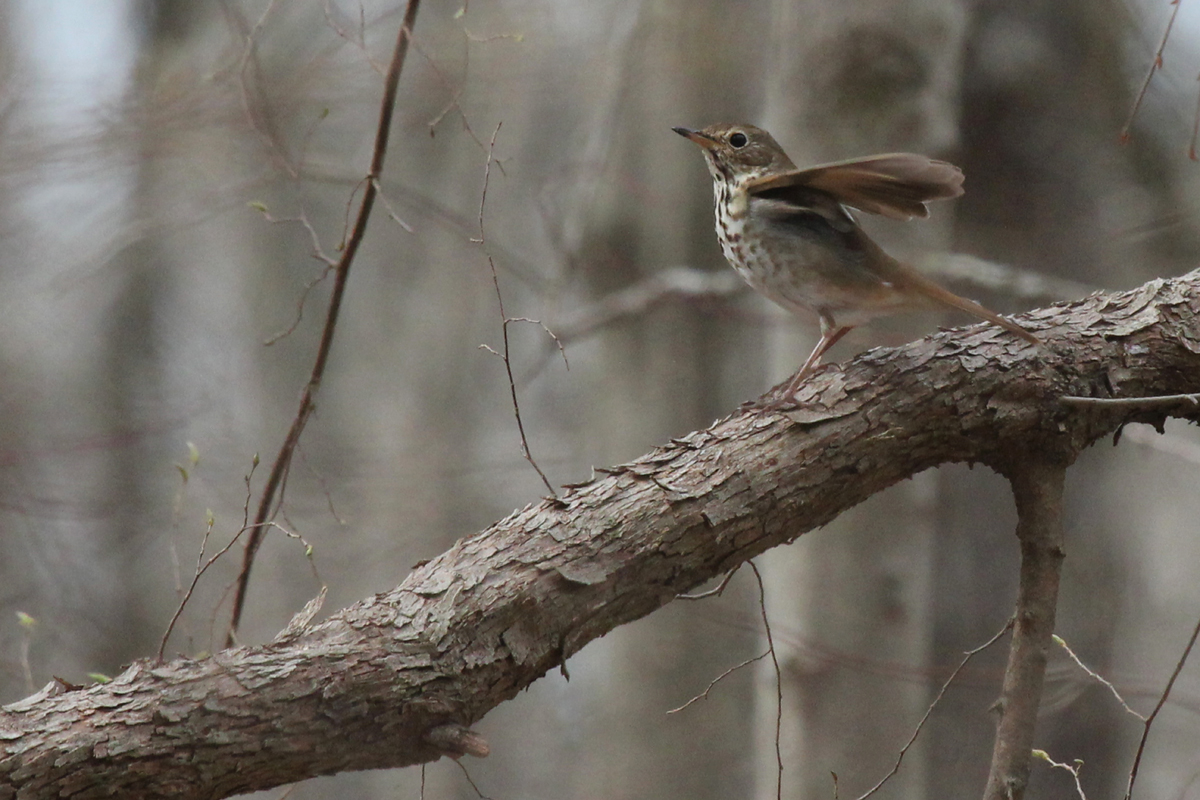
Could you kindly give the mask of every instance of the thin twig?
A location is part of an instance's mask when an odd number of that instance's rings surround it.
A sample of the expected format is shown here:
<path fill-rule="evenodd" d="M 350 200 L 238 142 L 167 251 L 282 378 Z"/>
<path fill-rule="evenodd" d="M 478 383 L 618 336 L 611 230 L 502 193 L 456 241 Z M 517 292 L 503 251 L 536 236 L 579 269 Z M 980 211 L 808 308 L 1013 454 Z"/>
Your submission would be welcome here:
<path fill-rule="evenodd" d="M 1124 709 L 1124 710 L 1144 723 L 1146 721 L 1146 717 L 1132 709 L 1126 702 L 1112 683 L 1085 665 L 1077 655 L 1061 637 L 1054 635 L 1052 640 L 1064 649 L 1073 662 L 1093 679 L 1105 686 Z"/>
<path fill-rule="evenodd" d="M 493 799 L 483 794 L 472 778 L 465 765 L 458 759 L 453 759 L 453 763 L 461 769 L 466 779 L 480 800 L 491 800 Z"/>
<path fill-rule="evenodd" d="M 402 229 L 411 234 L 415 232 L 413 227 L 399 216 L 398 212 L 394 208 L 377 180 L 375 182 L 378 195 L 380 201 L 384 206 L 390 218 L 399 225 Z"/>
<path fill-rule="evenodd" d="M 1125 800 L 1130 800 L 1132 792 L 1151 727 L 1160 710 L 1164 707 L 1176 680 L 1181 672 L 1200 634 L 1200 621 L 1198 621 L 1187 644 L 1170 677 L 1155 707 L 1145 719 L 1143 731 L 1131 770 L 1126 792 L 1124 796 Z"/>
<path fill-rule="evenodd" d="M 311 376 L 304 388 L 299 407 L 286 438 L 277 455 L 263 490 L 245 550 L 241 570 L 238 576 L 226 645 L 232 644 L 244 610 L 250 575 L 255 556 L 265 531 L 264 524 L 271 516 L 276 496 L 284 481 L 299 439 L 315 407 L 315 396 L 324 376 L 351 267 L 363 239 L 377 193 L 376 182 L 383 170 L 394 111 L 399 80 L 412 35 L 420 0 L 408 0 L 386 78 L 371 162 L 357 216 L 335 269 L 335 279 L 325 323 Z"/>
<path fill-rule="evenodd" d="M 325 499 L 330 514 L 337 524 L 341 526 L 345 526 L 349 523 L 337 512 L 332 492 L 324 475 L 315 467 L 310 463 L 303 448 L 298 448 L 299 455 L 303 464 L 319 485 Z"/>
<path fill-rule="evenodd" d="M 707 591 L 695 594 L 685 594 L 677 595 L 675 599 L 682 600 L 699 600 L 714 596 L 720 596 L 724 591 L 733 577 L 737 572 L 741 565 L 740 564 L 727 573 L 715 588 Z"/>
<path fill-rule="evenodd" d="M 267 153 L 290 178 L 295 179 L 299 176 L 299 171 L 287 154 L 276 131 L 272 129 L 270 122 L 275 116 L 268 108 L 264 113 L 266 102 L 261 92 L 257 91 L 261 69 L 258 53 L 259 35 L 274 11 L 278 0 L 270 0 L 254 25 L 250 26 L 238 7 L 226 0 L 221 0 L 222 10 L 237 28 L 237 33 L 244 39 L 245 45 L 238 66 L 239 97 L 248 126 L 262 141 Z"/>
<path fill-rule="evenodd" d="M 189 585 L 178 605 L 160 641 L 160 646 L 157 653 L 157 663 L 162 663 L 166 646 L 172 632 L 201 578 L 213 564 L 229 551 L 247 529 L 243 528 L 232 537 L 229 542 L 209 559 L 204 558 L 208 541 L 212 533 L 215 523 L 215 518 L 210 514 L 207 519 L 206 528 L 202 538 L 197 560 L 197 565 Z"/>
<path fill-rule="evenodd" d="M 337 261 L 325 253 L 315 228 L 303 210 L 296 217 L 275 217 L 263 204 L 255 202 L 249 205 L 261 213 L 266 220 L 273 224 L 299 223 L 309 235 L 312 245 L 312 257 L 326 265 L 319 274 L 305 284 L 298 299 L 296 312 L 288 327 L 264 340 L 264 346 L 272 346 L 282 339 L 291 335 L 299 326 L 303 318 L 303 309 L 312 290 L 323 282 L 332 273 L 336 271 Z"/>
<path fill-rule="evenodd" d="M 777 800 L 782 800 L 783 763 L 781 742 L 783 707 L 782 675 L 765 604 L 765 592 L 764 583 L 760 572 L 755 562 L 751 560 L 747 562 L 753 571 L 757 581 L 759 590 L 759 605 L 768 645 L 768 651 L 772 662 L 776 680 L 776 710 L 775 751 L 777 763 L 777 787 L 776 796 Z"/>
<path fill-rule="evenodd" d="M 169 553 L 171 561 L 171 571 L 177 597 L 182 598 L 185 592 L 182 582 L 182 568 L 176 540 L 179 536 L 180 524 L 184 505 L 187 499 L 191 470 L 197 467 L 200 459 L 200 453 L 194 442 L 188 441 L 189 458 L 186 466 L 177 462 L 175 465 L 181 477 L 181 484 L 173 505 L 171 519 L 171 537 L 169 543 Z"/>
<path fill-rule="evenodd" d="M 508 380 L 512 405 L 518 429 L 523 456 L 534 469 L 551 495 L 557 497 L 551 482 L 532 456 L 520 409 L 515 379 L 512 367 L 509 334 L 509 325 L 514 322 L 537 322 L 526 318 L 511 318 L 506 314 L 496 266 L 492 257 L 489 253 L 487 257 L 502 323 L 502 353 L 486 345 L 481 345 L 482 348 L 501 358 L 505 368 Z M 487 158 L 478 217 L 479 237 L 470 241 L 486 248 L 486 238 L 484 224 L 484 213 L 490 178 L 491 165 L 495 162 L 493 157 L 495 142 L 502 124 L 500 121 L 494 130 L 487 149 Z M 543 329 L 557 342 L 557 337 L 543 324 Z M 562 348 L 559 342 L 560 353 Z"/>
<path fill-rule="evenodd" d="M 1176 394 L 1170 395 L 1126 398 L 1103 398 L 1065 395 L 1058 398 L 1062 404 L 1075 407 L 1099 407 L 1119 409 L 1157 410 L 1165 408 L 1172 408 L 1182 405 L 1200 406 L 1200 394 Z"/>
<path fill-rule="evenodd" d="M 915 742 L 930 716 L 956 678 L 974 656 L 992 646 L 1007 632 L 1012 628 L 1014 621 L 1011 617 L 1002 628 L 985 643 L 965 653 L 963 658 L 943 684 L 936 696 L 916 726 L 910 738 L 900 750 L 897 758 L 891 770 L 874 786 L 857 799 L 865 800 L 882 788 L 886 782 L 896 775 L 907 752 Z"/>
<path fill-rule="evenodd" d="M 1076 788 L 1076 792 L 1081 800 L 1087 800 L 1080 781 L 1079 774 L 1083 765 L 1083 760 L 1076 759 L 1073 766 L 1065 763 L 1058 762 L 1051 758 L 1047 752 L 1036 748 L 1033 752 L 1033 757 L 1041 759 L 1045 761 L 1053 768 L 1062 769 L 1070 773 L 1073 777 Z"/>
<path fill-rule="evenodd" d="M 729 668 L 712 680 L 704 691 L 700 694 L 694 696 L 682 705 L 667 711 L 666 714 L 671 715 L 681 712 L 702 699 L 706 699 L 717 684 L 730 675 L 739 670 L 763 659 L 770 655 L 770 651 L 768 650 L 759 655 L 747 659 L 740 663 Z"/>
<path fill-rule="evenodd" d="M 1126 123 L 1119 134 L 1119 142 L 1124 143 L 1129 141 L 1131 137 L 1130 131 L 1137 113 L 1146 95 L 1152 78 L 1156 71 L 1163 67 L 1163 54 L 1173 26 L 1181 5 L 1180 0 L 1170 0 L 1174 7 L 1157 51 L 1145 78 Z"/>

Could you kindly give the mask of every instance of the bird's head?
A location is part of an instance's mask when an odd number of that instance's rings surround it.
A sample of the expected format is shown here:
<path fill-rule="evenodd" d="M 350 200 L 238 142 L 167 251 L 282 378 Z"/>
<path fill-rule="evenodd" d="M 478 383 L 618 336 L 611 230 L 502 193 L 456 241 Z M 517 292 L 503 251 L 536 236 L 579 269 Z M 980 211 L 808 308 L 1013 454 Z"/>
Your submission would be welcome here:
<path fill-rule="evenodd" d="M 752 125 L 719 123 L 697 131 L 676 126 L 673 130 L 701 147 L 714 176 L 735 183 L 769 174 L 795 169 L 795 165 L 769 133 Z"/>

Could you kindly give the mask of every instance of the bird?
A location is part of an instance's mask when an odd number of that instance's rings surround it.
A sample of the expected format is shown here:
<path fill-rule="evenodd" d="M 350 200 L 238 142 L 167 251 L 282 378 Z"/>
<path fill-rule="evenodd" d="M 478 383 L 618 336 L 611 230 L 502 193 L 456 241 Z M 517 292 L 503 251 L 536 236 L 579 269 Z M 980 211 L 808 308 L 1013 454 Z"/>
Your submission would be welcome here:
<path fill-rule="evenodd" d="M 817 315 L 822 337 L 776 403 L 788 403 L 802 383 L 819 365 L 821 357 L 851 329 L 881 316 L 939 306 L 952 307 L 999 326 L 1031 344 L 1042 342 L 1026 329 L 975 302 L 952 293 L 914 269 L 890 256 L 863 231 L 850 209 L 904 221 L 928 216 L 927 202 L 962 196 L 963 172 L 953 164 L 916 154 L 890 152 L 799 169 L 768 132 L 752 125 L 723 123 L 696 130 L 676 126 L 673 130 L 701 147 L 713 180 L 717 236 L 726 260 L 752 288 L 792 313 Z"/>

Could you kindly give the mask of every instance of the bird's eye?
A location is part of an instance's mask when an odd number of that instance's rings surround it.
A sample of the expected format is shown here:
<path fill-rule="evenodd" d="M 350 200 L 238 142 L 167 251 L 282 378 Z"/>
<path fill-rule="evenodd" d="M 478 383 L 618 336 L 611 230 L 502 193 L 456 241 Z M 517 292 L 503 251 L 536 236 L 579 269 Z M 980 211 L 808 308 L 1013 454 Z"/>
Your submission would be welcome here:
<path fill-rule="evenodd" d="M 743 133 L 739 131 L 731 134 L 728 140 L 731 146 L 737 149 L 745 147 L 748 143 L 748 137 Z"/>

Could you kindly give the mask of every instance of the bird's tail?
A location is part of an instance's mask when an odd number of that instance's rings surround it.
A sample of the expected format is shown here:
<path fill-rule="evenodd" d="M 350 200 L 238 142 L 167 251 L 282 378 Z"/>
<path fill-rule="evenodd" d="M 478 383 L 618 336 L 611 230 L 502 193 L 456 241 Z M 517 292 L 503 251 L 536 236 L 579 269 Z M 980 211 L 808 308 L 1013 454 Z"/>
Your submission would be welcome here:
<path fill-rule="evenodd" d="M 1033 344 L 1041 344 L 1041 340 L 1036 336 L 1018 324 L 969 299 L 961 297 L 926 279 L 921 278 L 913 281 L 912 287 L 935 302 L 955 308 L 996 325 Z"/>

